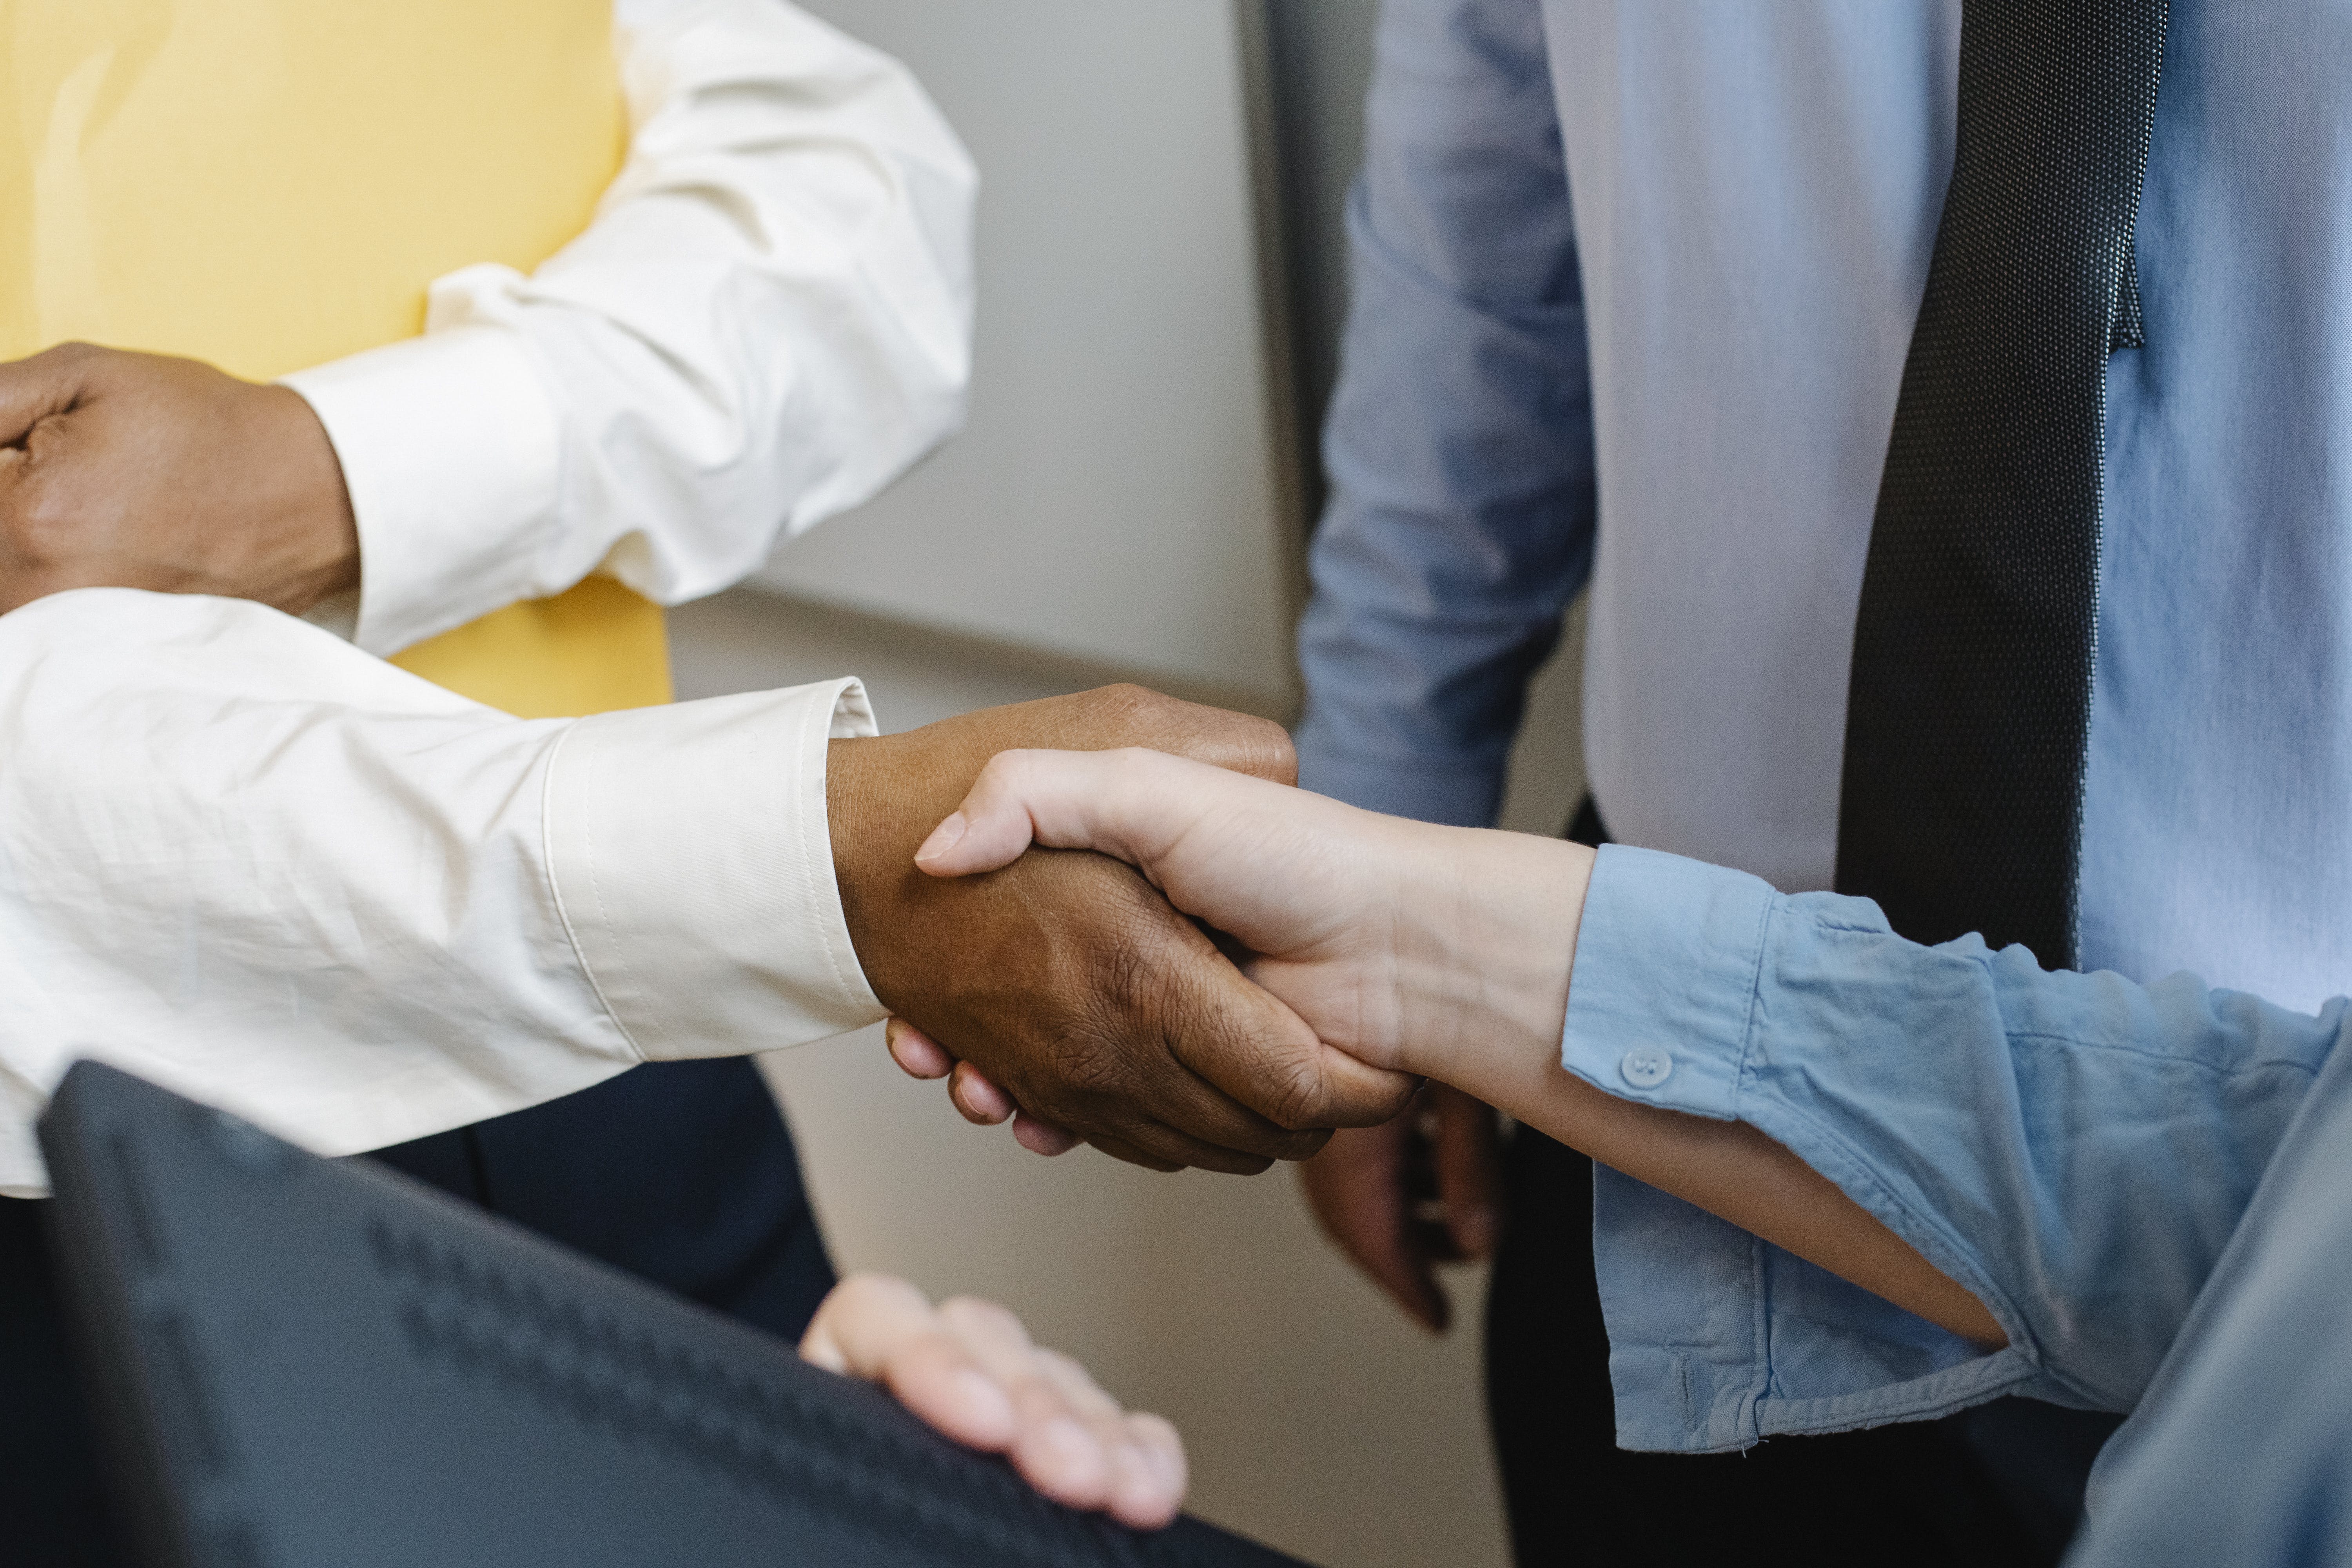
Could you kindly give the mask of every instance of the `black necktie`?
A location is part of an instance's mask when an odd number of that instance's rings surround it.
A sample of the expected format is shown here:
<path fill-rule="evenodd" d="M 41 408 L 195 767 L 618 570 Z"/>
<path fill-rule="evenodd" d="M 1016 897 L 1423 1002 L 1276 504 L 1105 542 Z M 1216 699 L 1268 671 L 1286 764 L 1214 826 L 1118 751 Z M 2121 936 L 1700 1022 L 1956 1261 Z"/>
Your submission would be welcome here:
<path fill-rule="evenodd" d="M 1967 0 L 1961 34 L 1957 151 L 1921 309 L 1906 360 L 1864 574 L 1853 652 L 1845 744 L 1836 888 L 1877 899 L 1898 932 L 1927 942 L 1979 931 L 1995 945 L 2023 942 L 2046 966 L 2074 965 L 2080 833 L 2095 639 L 2102 509 L 2105 363 L 2114 347 L 2138 342 L 2139 310 L 2131 250 L 2168 21 L 2165 0 Z"/>

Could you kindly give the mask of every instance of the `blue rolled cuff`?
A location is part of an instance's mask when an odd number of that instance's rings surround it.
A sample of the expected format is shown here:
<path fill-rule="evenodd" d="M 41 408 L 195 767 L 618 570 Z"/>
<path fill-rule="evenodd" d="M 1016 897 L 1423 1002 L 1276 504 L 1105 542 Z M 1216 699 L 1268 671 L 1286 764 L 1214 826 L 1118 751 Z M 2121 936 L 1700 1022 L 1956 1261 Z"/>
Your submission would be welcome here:
<path fill-rule="evenodd" d="M 2014 1391 L 2063 1398 L 2018 1351 L 1990 1353 L 1685 1202 L 1602 1166 L 1596 1170 L 1594 1245 L 1622 1447 L 1696 1453 L 1743 1448 L 1774 1433 L 1823 1432 L 1944 1414 Z M 1785 900 L 1759 878 L 1654 852 L 1613 846 L 1601 849 L 1585 901 L 1562 1039 L 1562 1066 L 1609 1094 L 1715 1120 L 1742 1119 L 1746 1066 L 1768 945 Z M 1853 1169 L 1851 1152 L 1776 1124 L 1765 1128 L 1873 1210 L 1869 1173 Z"/>

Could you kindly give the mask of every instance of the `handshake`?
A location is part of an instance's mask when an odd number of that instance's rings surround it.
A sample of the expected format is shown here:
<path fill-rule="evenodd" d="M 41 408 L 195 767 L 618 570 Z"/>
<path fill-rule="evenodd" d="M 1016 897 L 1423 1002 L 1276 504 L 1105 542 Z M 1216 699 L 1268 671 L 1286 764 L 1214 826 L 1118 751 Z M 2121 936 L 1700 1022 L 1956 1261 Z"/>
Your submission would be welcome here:
<path fill-rule="evenodd" d="M 1554 1073 L 1589 851 L 1563 842 L 1427 827 L 1297 791 L 1287 739 L 1275 725 L 1124 687 L 975 714 L 896 737 L 833 742 L 829 790 L 837 873 L 853 941 L 891 1021 L 891 1054 L 914 1077 L 947 1079 L 959 1110 L 975 1122 L 1012 1121 L 1020 1142 L 1047 1155 L 1085 1142 L 1136 1163 L 1246 1173 L 1312 1153 L 1336 1127 L 1376 1125 L 1399 1114 L 1426 1075 L 1465 1087 L 1547 1066 Z"/>
<path fill-rule="evenodd" d="M 1297 942 L 1262 903 L 1234 904 L 1189 861 L 1190 880 L 1168 881 L 1160 860 L 1080 808 L 1087 790 L 1114 789 L 1097 804 L 1146 812 L 1191 795 L 1205 808 L 1226 784 L 1255 786 L 1248 798 L 1346 810 L 1288 789 L 1296 771 L 1287 737 L 1276 724 L 1123 687 L 966 715 L 905 734 L 831 742 L 826 795 L 837 881 L 851 937 L 872 989 L 892 1014 L 892 1054 L 917 1077 L 949 1077 L 959 1110 L 978 1122 L 1014 1120 L 1016 1137 L 1039 1152 L 1059 1152 L 1082 1140 L 1120 1159 L 1164 1171 L 1191 1166 L 1245 1174 L 1314 1153 L 1335 1127 L 1379 1124 L 1398 1113 L 1418 1086 L 1363 1027 L 1294 982 Z M 1345 865 L 1303 864 L 1276 873 L 1340 921 L 1351 898 Z"/>

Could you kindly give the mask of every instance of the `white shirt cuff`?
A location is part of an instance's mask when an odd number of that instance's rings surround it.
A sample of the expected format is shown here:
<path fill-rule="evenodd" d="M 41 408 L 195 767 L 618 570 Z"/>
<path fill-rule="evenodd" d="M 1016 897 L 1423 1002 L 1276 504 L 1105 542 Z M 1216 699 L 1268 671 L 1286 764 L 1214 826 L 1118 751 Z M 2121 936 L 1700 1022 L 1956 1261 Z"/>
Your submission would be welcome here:
<path fill-rule="evenodd" d="M 865 1026 L 885 1016 L 852 948 L 835 879 L 824 793 L 828 741 L 877 732 L 862 685 L 855 679 L 600 715 L 579 721 L 564 737 L 548 770 L 544 822 L 553 889 L 572 941 L 608 1012 L 647 1060 L 740 1054 L 806 1043 Z"/>
<path fill-rule="evenodd" d="M 361 540 L 362 579 L 354 640 L 368 652 L 387 656 L 529 595 L 535 542 L 551 523 L 557 500 L 561 435 L 555 410 L 516 332 L 498 326 L 458 326 L 386 345 L 288 376 L 282 382 L 305 398 L 321 420 L 342 467 Z"/>

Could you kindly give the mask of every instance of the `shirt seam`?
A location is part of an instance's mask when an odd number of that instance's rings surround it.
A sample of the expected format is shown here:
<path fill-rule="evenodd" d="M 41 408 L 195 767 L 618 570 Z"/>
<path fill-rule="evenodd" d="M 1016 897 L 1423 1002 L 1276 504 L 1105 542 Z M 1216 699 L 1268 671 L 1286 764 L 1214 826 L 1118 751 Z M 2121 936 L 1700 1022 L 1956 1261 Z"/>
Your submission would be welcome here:
<path fill-rule="evenodd" d="M 542 851 L 550 889 L 562 927 L 601 1008 L 641 1064 L 651 1059 L 614 1005 L 580 936 L 557 874 L 553 805 L 558 765 L 564 749 L 583 721 L 576 721 L 563 730 L 550 751 L 541 795 Z M 593 829 L 583 829 L 590 868 L 591 885 L 596 896 L 598 918 L 609 928 L 611 920 L 604 903 L 601 882 L 595 864 Z M 618 963 L 625 979 L 629 968 L 625 954 Z"/>
<path fill-rule="evenodd" d="M 845 929 L 845 910 L 838 921 L 830 918 L 815 875 L 816 863 L 810 841 L 811 831 L 810 812 L 799 814 L 803 879 L 809 908 L 823 936 L 822 947 L 841 1003 L 845 1008 L 856 1004 L 856 998 L 836 951 L 836 923 Z M 833 719 L 838 713 L 846 682 L 837 682 L 822 705 L 811 703 L 803 716 L 798 751 L 804 756 L 810 743 L 806 731 L 822 710 L 829 741 Z M 817 818 L 825 824 L 823 849 L 830 857 L 829 802 L 826 786 L 829 781 L 829 746 L 818 769 L 818 786 L 814 793 Z M 806 787 L 804 770 L 796 766 L 795 772 L 803 773 L 797 787 Z M 834 904 L 840 905 L 837 886 Z"/>
<path fill-rule="evenodd" d="M 1894 1386 L 1954 1383 L 1961 1386 L 1938 1392 L 1921 1391 L 1893 1398 L 1887 1386 L 1843 1394 L 1776 1398 L 1769 1402 L 1771 1415 L 1778 1418 L 1770 1434 L 1763 1433 L 1762 1411 L 1759 1422 L 1759 1439 L 1768 1436 L 1795 1436 L 1874 1426 L 1979 1404 L 1991 1397 L 2043 1382 L 2049 1374 L 2020 1353 L 2014 1369 L 1996 1365 L 2014 1349 L 2008 1347 Z"/>
<path fill-rule="evenodd" d="M 2052 1030 L 2021 1029 L 2002 1031 L 2009 1041 L 2031 1041 L 2084 1050 L 2095 1050 L 2129 1056 L 2147 1060 L 2203 1070 L 2219 1078 L 2231 1079 L 2274 1070 L 2294 1071 L 2315 1079 L 2322 1068 L 2310 1063 L 2293 1060 L 2273 1060 L 2239 1066 L 2219 1065 L 2196 1057 L 2170 1054 L 2124 1042 L 2087 1039 Z"/>
<path fill-rule="evenodd" d="M 1756 1370 L 1743 1398 L 1742 1426 L 1748 1435 L 1759 1437 L 1761 1407 L 1769 1392 L 1773 1377 L 1770 1309 L 1764 1243 L 1751 1233 L 1749 1239 L 1752 1358 Z M 1759 901 L 1748 986 L 1748 1006 L 1743 1019 L 1739 1049 L 1732 1072 L 1730 1110 L 1736 1121 L 1748 1077 L 1761 998 L 1761 973 L 1777 900 L 1769 897 Z"/>

